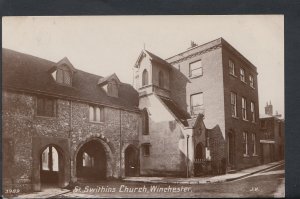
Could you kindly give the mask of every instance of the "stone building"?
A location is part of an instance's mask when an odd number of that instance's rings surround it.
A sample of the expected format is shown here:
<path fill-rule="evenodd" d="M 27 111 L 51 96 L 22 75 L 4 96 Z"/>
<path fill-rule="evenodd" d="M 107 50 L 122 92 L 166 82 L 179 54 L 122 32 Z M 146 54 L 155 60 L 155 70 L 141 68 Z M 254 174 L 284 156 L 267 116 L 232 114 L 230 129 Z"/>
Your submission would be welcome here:
<path fill-rule="evenodd" d="M 284 158 L 284 154 L 285 132 L 285 122 L 283 118 L 277 113 L 273 116 L 273 106 L 270 100 L 269 104 L 268 101 L 265 108 L 265 114 L 260 115 L 260 131 L 261 137 L 260 139 L 261 151 L 260 155 L 261 159 L 261 163 L 264 164 L 275 161 L 283 160 Z"/>
<path fill-rule="evenodd" d="M 3 151 L 4 187 L 12 187 L 19 188 L 23 191 L 30 190 L 38 191 L 49 184 L 60 187 L 67 186 L 70 182 L 83 181 L 90 181 L 129 176 L 180 176 L 188 177 L 205 175 L 212 172 L 218 174 L 234 169 L 239 169 L 259 164 L 260 145 L 259 140 L 257 74 L 256 67 L 224 40 L 221 38 L 202 45 L 193 44 L 191 48 L 165 60 L 146 50 L 141 52 L 134 66 L 134 81 L 133 86 L 121 82 L 115 74 L 105 77 L 98 76 L 76 69 L 68 59 L 64 58 L 56 63 L 36 57 L 5 49 L 2 54 L 3 80 Z"/>
<path fill-rule="evenodd" d="M 76 69 L 66 57 L 56 63 L 32 56 L 5 49 L 3 49 L 3 60 L 2 64 L 3 70 L 3 128 L 3 182 L 4 188 L 18 188 L 22 191 L 32 190 L 39 191 L 44 186 L 52 185 L 64 188 L 70 182 L 80 180 L 86 181 L 139 175 L 139 135 L 141 135 L 141 114 L 138 108 L 138 94 L 131 85 L 121 83 L 115 73 L 105 78 Z"/>
<path fill-rule="evenodd" d="M 164 170 L 165 162 L 178 166 L 172 170 L 180 170 L 180 154 L 187 156 L 186 141 L 179 142 L 180 150 L 168 149 L 169 144 L 162 138 L 157 139 L 157 134 L 163 135 L 174 134 L 172 138 L 176 144 L 180 135 L 186 139 L 186 129 L 190 128 L 197 133 L 197 128 L 188 125 L 188 121 L 197 118 L 199 114 L 204 116 L 203 121 L 210 133 L 204 138 L 210 140 L 209 142 L 201 141 L 202 151 L 208 150 L 207 146 L 209 145 L 212 161 L 212 167 L 219 169 L 225 167 L 229 170 L 246 168 L 259 164 L 259 121 L 257 75 L 257 68 L 222 38 L 215 40 L 202 45 L 193 44 L 190 48 L 183 52 L 164 60 L 145 50 L 141 53 L 135 65 L 134 78 L 134 87 L 138 90 L 140 99 L 139 107 L 149 114 L 149 135 L 142 136 L 142 142 L 148 143 L 146 147 L 151 149 L 149 157 L 143 158 L 142 162 L 156 158 L 157 163 L 145 164 L 145 168 L 141 163 L 141 173 L 147 168 Z M 196 150 L 197 143 L 190 132 L 190 147 L 193 152 L 188 155 L 189 163 L 196 166 L 194 154 Z M 176 122 L 175 131 L 168 125 L 175 117 Z M 173 117 L 163 117 L 162 110 L 167 110 Z M 170 159 L 163 156 L 168 152 Z M 207 155 L 203 151 L 203 159 Z M 162 117 L 158 121 L 156 117 Z M 160 154 L 164 150 L 164 155 Z"/>

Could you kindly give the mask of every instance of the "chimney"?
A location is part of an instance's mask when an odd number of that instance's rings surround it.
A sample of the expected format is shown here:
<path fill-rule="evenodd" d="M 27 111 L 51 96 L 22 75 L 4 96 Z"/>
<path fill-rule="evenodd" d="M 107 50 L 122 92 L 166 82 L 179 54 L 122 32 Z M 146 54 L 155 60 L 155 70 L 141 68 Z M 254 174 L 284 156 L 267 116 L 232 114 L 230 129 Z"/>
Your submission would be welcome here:
<path fill-rule="evenodd" d="M 187 49 L 190 49 L 196 46 L 199 46 L 193 41 L 191 41 L 190 47 Z"/>
<path fill-rule="evenodd" d="M 273 107 L 271 103 L 271 100 L 269 104 L 268 105 L 268 101 L 266 106 L 265 109 L 265 114 L 268 115 L 273 116 Z"/>

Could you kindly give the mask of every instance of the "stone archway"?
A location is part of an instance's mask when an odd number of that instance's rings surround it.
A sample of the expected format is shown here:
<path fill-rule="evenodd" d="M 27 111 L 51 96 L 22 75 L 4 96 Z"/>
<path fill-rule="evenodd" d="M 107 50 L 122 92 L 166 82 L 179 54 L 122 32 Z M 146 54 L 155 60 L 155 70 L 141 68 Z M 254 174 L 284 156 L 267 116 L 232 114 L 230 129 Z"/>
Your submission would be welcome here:
<path fill-rule="evenodd" d="M 108 139 L 104 138 L 104 136 L 98 137 L 91 137 L 82 142 L 78 147 L 74 155 L 74 165 L 73 170 L 74 176 L 77 180 L 88 181 L 93 181 L 104 180 L 108 178 L 113 177 L 113 155 L 112 157 L 113 150 L 109 144 Z"/>
<path fill-rule="evenodd" d="M 138 176 L 139 174 L 139 150 L 135 147 L 132 145 L 128 145 L 124 152 L 125 174 L 126 177 L 131 176 Z"/>

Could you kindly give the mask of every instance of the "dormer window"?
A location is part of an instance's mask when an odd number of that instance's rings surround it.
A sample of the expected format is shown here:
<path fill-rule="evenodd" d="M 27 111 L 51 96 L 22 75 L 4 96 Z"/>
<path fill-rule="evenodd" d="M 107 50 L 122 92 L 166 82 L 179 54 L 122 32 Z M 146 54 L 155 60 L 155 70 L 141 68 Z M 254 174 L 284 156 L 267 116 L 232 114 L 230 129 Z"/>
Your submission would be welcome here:
<path fill-rule="evenodd" d="M 102 87 L 102 88 L 106 93 L 108 96 L 113 97 L 119 97 L 119 86 L 121 83 L 116 74 L 112 74 L 112 75 L 105 77 L 99 79 L 98 84 L 98 85 Z"/>
<path fill-rule="evenodd" d="M 58 68 L 55 72 L 56 72 L 56 76 L 55 78 L 58 83 L 65 84 L 71 86 L 71 72 L 67 69 L 62 68 Z"/>
<path fill-rule="evenodd" d="M 75 71 L 76 73 L 76 70 L 72 65 L 69 60 L 65 57 L 54 66 L 50 69 L 50 71 L 52 74 L 52 76 L 57 83 L 69 86 L 72 86 L 72 76 Z"/>
<path fill-rule="evenodd" d="M 118 97 L 118 85 L 116 81 L 114 80 L 112 80 L 108 82 L 107 89 L 107 94 L 112 97 Z"/>

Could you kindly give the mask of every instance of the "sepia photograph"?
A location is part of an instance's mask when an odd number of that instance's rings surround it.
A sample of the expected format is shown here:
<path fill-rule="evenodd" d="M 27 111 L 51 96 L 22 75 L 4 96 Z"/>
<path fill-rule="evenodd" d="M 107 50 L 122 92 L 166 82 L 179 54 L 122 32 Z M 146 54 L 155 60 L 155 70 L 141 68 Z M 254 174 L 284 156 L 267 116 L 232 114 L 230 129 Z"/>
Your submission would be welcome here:
<path fill-rule="evenodd" d="M 2 191 L 3 198 L 137 198 L 232 198 L 265 197 L 278 198 L 285 197 L 285 122 L 284 79 L 284 15 L 134 15 L 98 16 L 2 16 Z"/>

